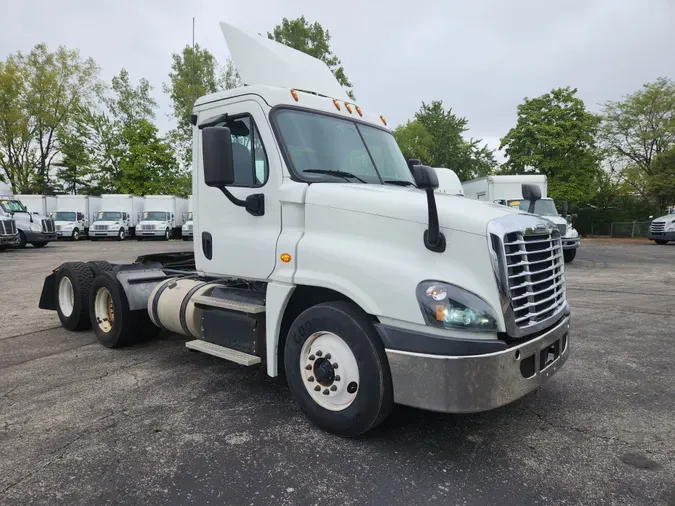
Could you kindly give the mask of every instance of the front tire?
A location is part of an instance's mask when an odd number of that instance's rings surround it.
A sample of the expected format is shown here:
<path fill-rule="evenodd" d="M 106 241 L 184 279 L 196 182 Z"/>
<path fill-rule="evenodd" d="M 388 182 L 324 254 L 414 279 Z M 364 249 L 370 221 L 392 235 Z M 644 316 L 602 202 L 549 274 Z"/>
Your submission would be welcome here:
<path fill-rule="evenodd" d="M 118 231 L 117 238 L 120 241 L 124 241 L 126 238 L 126 234 L 124 229 L 122 228 Z"/>
<path fill-rule="evenodd" d="M 73 241 L 78 241 L 80 237 L 80 234 L 78 229 L 74 229 L 71 237 Z"/>
<path fill-rule="evenodd" d="M 116 348 L 137 343 L 156 336 L 160 329 L 152 323 L 146 310 L 130 310 L 128 300 L 122 286 L 112 272 L 103 272 L 95 278 L 90 291 L 89 306 L 91 324 L 100 343 L 109 348 Z"/>
<path fill-rule="evenodd" d="M 564 262 L 568 263 L 573 261 L 576 255 L 576 249 L 570 249 L 568 250 L 563 250 Z"/>
<path fill-rule="evenodd" d="M 168 227 L 165 231 L 164 238 L 166 241 L 170 240 L 171 234 L 170 228 L 169 230 Z"/>
<path fill-rule="evenodd" d="M 290 327 L 284 350 L 284 364 L 287 381 L 293 395 L 300 408 L 313 423 L 325 430 L 344 437 L 358 436 L 374 428 L 386 418 L 393 406 L 393 390 L 390 371 L 384 348 L 375 329 L 367 315 L 351 302 L 339 301 L 324 303 L 311 307 L 300 314 Z"/>
<path fill-rule="evenodd" d="M 657 239 L 655 239 L 656 244 L 661 245 L 667 245 L 669 241 L 665 240 Z"/>
<path fill-rule="evenodd" d="M 56 303 L 57 313 L 63 327 L 71 331 L 87 329 L 91 326 L 89 314 L 89 294 L 94 278 L 91 269 L 83 262 L 64 263 L 56 272 Z"/>
<path fill-rule="evenodd" d="M 16 248 L 21 249 L 25 248 L 27 243 L 25 235 L 22 231 L 19 231 L 19 242 Z"/>

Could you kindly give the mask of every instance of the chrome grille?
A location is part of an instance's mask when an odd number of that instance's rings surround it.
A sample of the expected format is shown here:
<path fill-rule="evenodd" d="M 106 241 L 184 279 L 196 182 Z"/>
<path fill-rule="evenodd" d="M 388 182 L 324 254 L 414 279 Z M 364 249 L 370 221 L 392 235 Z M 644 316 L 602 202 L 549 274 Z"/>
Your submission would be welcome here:
<path fill-rule="evenodd" d="M 660 233 L 664 232 L 666 223 L 665 221 L 653 221 L 650 225 L 650 230 L 651 232 Z"/>
<path fill-rule="evenodd" d="M 17 233 L 16 225 L 14 220 L 0 220 L 0 233 L 3 235 L 16 235 Z"/>
<path fill-rule="evenodd" d="M 55 225 L 53 220 L 49 219 L 43 219 L 42 222 L 42 228 L 44 232 L 54 232 L 55 230 Z"/>
<path fill-rule="evenodd" d="M 567 228 L 567 224 L 557 224 L 557 227 L 560 232 L 561 236 L 565 236 L 566 234 Z"/>
<path fill-rule="evenodd" d="M 141 230 L 153 230 L 155 229 L 155 225 L 142 225 L 141 228 Z"/>
<path fill-rule="evenodd" d="M 108 229 L 108 226 L 106 225 L 94 225 L 94 230 L 99 231 L 104 231 Z"/>
<path fill-rule="evenodd" d="M 513 232 L 505 234 L 503 238 L 503 246 L 505 277 L 515 325 L 522 329 L 541 323 L 555 316 L 566 304 L 564 272 L 564 262 L 559 228 L 541 233 L 531 233 Z"/>
<path fill-rule="evenodd" d="M 189 224 L 188 227 L 189 230 L 193 230 L 193 224 Z"/>

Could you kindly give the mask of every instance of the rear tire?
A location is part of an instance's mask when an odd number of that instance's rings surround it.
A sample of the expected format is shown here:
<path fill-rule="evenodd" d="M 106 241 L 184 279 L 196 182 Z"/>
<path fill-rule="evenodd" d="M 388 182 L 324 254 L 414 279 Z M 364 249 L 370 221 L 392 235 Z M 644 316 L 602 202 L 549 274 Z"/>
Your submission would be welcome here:
<path fill-rule="evenodd" d="M 128 301 L 124 290 L 114 274 L 110 272 L 103 272 L 95 278 L 90 291 L 89 305 L 91 324 L 100 343 L 109 348 L 116 348 L 138 343 L 156 336 L 160 329 L 152 323 L 146 310 L 130 310 Z"/>
<path fill-rule="evenodd" d="M 568 263 L 573 261 L 576 255 L 576 249 L 572 249 L 570 250 L 563 250 L 564 262 Z"/>
<path fill-rule="evenodd" d="M 113 267 L 109 262 L 105 261 L 90 261 L 86 263 L 92 272 L 94 278 L 101 274 L 103 272 L 110 272 Z"/>
<path fill-rule="evenodd" d="M 655 239 L 656 244 L 661 245 L 667 245 L 669 241 L 667 240 L 665 240 Z"/>
<path fill-rule="evenodd" d="M 300 314 L 290 327 L 284 353 L 285 374 L 293 396 L 301 409 L 310 420 L 322 429 L 344 437 L 358 436 L 374 428 L 386 418 L 393 406 L 393 390 L 390 371 L 384 348 L 370 319 L 362 310 L 351 302 L 338 301 L 324 303 L 311 307 Z"/>
<path fill-rule="evenodd" d="M 63 327 L 71 331 L 88 329 L 91 325 L 89 314 L 89 294 L 94 278 L 91 270 L 88 265 L 82 262 L 63 263 L 59 268 L 56 274 L 56 303 L 57 313 Z"/>

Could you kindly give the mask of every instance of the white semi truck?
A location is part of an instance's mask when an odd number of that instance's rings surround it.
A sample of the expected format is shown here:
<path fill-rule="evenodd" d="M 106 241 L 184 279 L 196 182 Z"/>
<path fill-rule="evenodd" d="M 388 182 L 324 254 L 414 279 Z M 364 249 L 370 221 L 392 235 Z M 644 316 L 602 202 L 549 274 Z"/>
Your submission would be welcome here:
<path fill-rule="evenodd" d="M 150 237 L 160 237 L 167 240 L 175 236 L 180 236 L 188 206 L 188 199 L 166 195 L 153 195 L 145 197 L 144 208 L 136 230 L 136 238 L 139 240 Z"/>
<path fill-rule="evenodd" d="M 95 240 L 112 237 L 118 240 L 123 240 L 134 235 L 139 217 L 142 212 L 145 198 L 129 194 L 103 194 L 101 197 L 101 209 L 97 212 L 95 220 L 90 228 L 89 234 L 90 240 Z"/>
<path fill-rule="evenodd" d="M 188 198 L 187 210 L 184 214 L 184 222 L 182 226 L 181 234 L 184 241 L 192 240 L 194 231 L 194 217 L 192 199 L 192 194 Z"/>
<path fill-rule="evenodd" d="M 556 208 L 554 200 L 547 197 L 547 177 L 543 175 L 493 175 L 476 179 L 463 183 L 464 195 L 469 198 L 519 208 L 524 211 L 542 216 L 554 223 L 560 230 L 565 263 L 573 261 L 580 244 L 580 238 L 575 226 L 576 215 L 567 214 L 567 202 L 563 202 L 560 214 Z M 542 198 L 534 202 L 525 198 L 521 190 L 523 184 L 539 186 Z"/>
<path fill-rule="evenodd" d="M 58 195 L 56 198 L 56 210 L 50 214 L 55 223 L 58 237 L 76 241 L 89 234 L 90 224 L 94 222 L 100 209 L 101 211 L 102 198 L 97 196 L 75 195 Z"/>
<path fill-rule="evenodd" d="M 544 384 L 562 367 L 570 353 L 570 309 L 566 296 L 560 232 L 549 220 L 516 209 L 433 192 L 439 184 L 434 169 L 404 159 L 384 117 L 353 104 L 323 62 L 272 41 L 221 23 L 233 59 L 246 86 L 201 97 L 193 104 L 193 162 L 194 234 L 193 252 L 144 255 L 131 264 L 112 266 L 106 262 L 65 263 L 46 277 L 38 307 L 56 311 L 65 329 L 93 328 L 100 343 L 112 349 L 145 340 L 163 329 L 187 336 L 186 347 L 247 366 L 262 366 L 270 377 L 284 376 L 299 407 L 318 426 L 342 436 L 357 436 L 377 426 L 397 403 L 436 411 L 461 413 L 489 410 L 509 403 Z M 539 188 L 526 186 L 526 192 L 536 201 Z"/>
<path fill-rule="evenodd" d="M 0 195 L 0 216 L 13 219 L 18 232 L 18 242 L 14 245 L 19 248 L 24 248 L 28 243 L 37 248 L 42 248 L 52 241 L 56 241 L 57 237 L 54 221 L 48 217 L 48 209 L 55 204 L 55 198 L 41 195 L 13 195 L 9 194 L 4 196 Z M 30 202 L 30 209 L 26 204 L 22 201 Z"/>

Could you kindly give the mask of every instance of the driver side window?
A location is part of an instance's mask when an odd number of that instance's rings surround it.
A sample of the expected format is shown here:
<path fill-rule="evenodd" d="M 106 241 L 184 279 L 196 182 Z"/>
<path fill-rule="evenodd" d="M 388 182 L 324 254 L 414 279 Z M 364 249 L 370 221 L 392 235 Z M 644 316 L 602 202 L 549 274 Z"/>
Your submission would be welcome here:
<path fill-rule="evenodd" d="M 267 157 L 261 137 L 252 116 L 246 115 L 228 119 L 226 125 L 231 131 L 232 147 L 235 177 L 233 186 L 248 187 L 261 187 L 266 183 L 269 170 Z"/>

